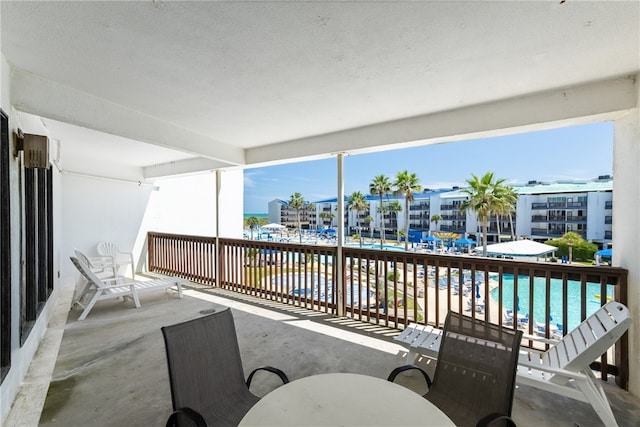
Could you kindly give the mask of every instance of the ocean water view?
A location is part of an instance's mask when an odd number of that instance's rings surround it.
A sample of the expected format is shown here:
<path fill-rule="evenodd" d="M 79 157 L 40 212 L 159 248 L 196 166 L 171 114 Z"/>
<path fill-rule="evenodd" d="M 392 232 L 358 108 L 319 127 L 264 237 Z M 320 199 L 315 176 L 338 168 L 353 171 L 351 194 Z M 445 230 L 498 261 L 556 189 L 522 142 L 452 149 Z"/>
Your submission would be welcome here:
<path fill-rule="evenodd" d="M 250 217 L 255 217 L 259 219 L 264 218 L 268 218 L 268 214 L 266 213 L 244 213 L 243 216 L 244 220 L 245 220 Z"/>

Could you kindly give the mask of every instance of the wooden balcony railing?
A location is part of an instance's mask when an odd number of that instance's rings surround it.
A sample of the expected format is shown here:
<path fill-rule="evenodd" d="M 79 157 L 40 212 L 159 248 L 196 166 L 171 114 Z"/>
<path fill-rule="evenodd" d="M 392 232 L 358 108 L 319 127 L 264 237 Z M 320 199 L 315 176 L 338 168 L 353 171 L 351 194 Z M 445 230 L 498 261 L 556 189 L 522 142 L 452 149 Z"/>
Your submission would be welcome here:
<path fill-rule="evenodd" d="M 356 319 L 402 329 L 412 322 L 442 326 L 447 312 L 452 310 L 508 327 L 524 329 L 525 333 L 552 338 L 554 334 L 567 333 L 610 298 L 627 304 L 627 270 L 621 268 L 512 260 L 467 256 L 344 247 L 339 261 L 337 246 L 300 244 L 221 238 L 202 237 L 156 233 L 148 233 L 148 271 L 184 277 L 192 281 L 262 298 L 333 314 L 343 313 Z M 611 373 L 621 387 L 626 388 L 628 377 L 628 344 L 626 334 L 609 354 L 605 354 L 591 367 L 601 371 L 603 380 Z M 524 340 L 522 346 L 535 346 L 532 341 Z M 505 316 L 508 310 L 512 310 L 512 317 Z M 340 260 L 343 270 L 337 271 Z"/>

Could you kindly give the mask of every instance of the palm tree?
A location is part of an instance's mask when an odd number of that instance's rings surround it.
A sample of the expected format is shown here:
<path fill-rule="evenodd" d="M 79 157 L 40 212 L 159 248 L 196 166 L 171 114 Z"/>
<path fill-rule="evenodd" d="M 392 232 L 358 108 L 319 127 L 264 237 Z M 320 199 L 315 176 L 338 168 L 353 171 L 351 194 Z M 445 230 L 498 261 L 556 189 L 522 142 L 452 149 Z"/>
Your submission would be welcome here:
<path fill-rule="evenodd" d="M 422 187 L 420 186 L 418 176 L 414 173 L 410 173 L 406 170 L 397 173 L 396 178 L 393 184 L 395 195 L 400 195 L 404 196 L 405 202 L 405 251 L 408 251 L 409 221 L 409 203 L 414 200 L 413 194 L 422 191 Z"/>
<path fill-rule="evenodd" d="M 364 219 L 365 224 L 370 228 L 370 237 L 373 241 L 373 227 L 371 227 L 371 223 L 372 223 L 374 219 L 371 215 L 367 215 Z"/>
<path fill-rule="evenodd" d="M 487 235 L 488 221 L 491 214 L 498 211 L 500 204 L 494 192 L 496 188 L 500 188 L 505 180 L 501 179 L 494 181 L 494 176 L 493 172 L 488 172 L 481 178 L 472 173 L 472 178 L 466 181 L 469 187 L 461 190 L 461 192 L 468 195 L 469 199 L 462 202 L 460 209 L 463 211 L 470 210 L 475 212 L 482 227 L 482 232 L 483 256 L 487 255 Z"/>
<path fill-rule="evenodd" d="M 347 203 L 347 209 L 356 211 L 356 216 L 358 216 L 359 212 L 367 210 L 369 206 L 364 195 L 360 192 L 356 191 L 348 198 Z M 358 227 L 359 233 L 359 244 L 362 248 L 362 236 L 360 222 L 356 217 L 356 222 Z"/>
<path fill-rule="evenodd" d="M 512 186 L 499 185 L 495 186 L 493 191 L 496 203 L 496 214 L 498 238 L 498 242 L 501 242 L 500 220 L 501 216 L 508 216 L 510 221 L 512 240 L 515 240 L 515 234 L 513 228 L 512 214 L 515 210 L 515 206 L 518 196 Z"/>
<path fill-rule="evenodd" d="M 325 220 L 329 220 L 329 226 L 333 225 L 332 224 L 332 221 L 335 216 L 332 212 L 328 212 L 324 211 L 319 213 L 319 215 L 322 220 L 323 218 L 323 226 Z"/>
<path fill-rule="evenodd" d="M 296 212 L 298 231 L 300 243 L 302 243 L 302 238 L 300 218 L 300 210 L 305 206 L 305 202 L 303 197 L 300 192 L 296 192 L 290 197 L 289 206 L 294 209 Z"/>
<path fill-rule="evenodd" d="M 442 220 L 442 216 L 438 214 L 431 215 L 430 220 L 430 221 L 435 223 L 435 231 L 437 231 L 437 227 L 438 223 Z"/>
<path fill-rule="evenodd" d="M 315 216 L 316 212 L 316 207 L 314 203 L 310 202 L 305 205 L 305 209 L 309 222 L 309 228 L 311 228 L 311 223 L 316 224 L 316 220 Z M 312 219 L 313 217 L 313 221 L 311 221 Z"/>
<path fill-rule="evenodd" d="M 258 218 L 254 216 L 253 216 L 246 218 L 246 224 L 248 225 L 250 232 L 250 237 L 252 241 L 253 239 L 253 231 L 255 227 L 260 225 L 260 222 Z"/>
<path fill-rule="evenodd" d="M 391 215 L 395 215 L 396 223 L 396 229 L 397 227 L 397 213 L 403 210 L 401 203 L 397 200 L 393 200 L 386 207 L 386 209 Z M 400 237 L 399 230 L 396 230 L 397 236 L 397 240 L 400 241 Z"/>
<path fill-rule="evenodd" d="M 391 185 L 390 181 L 388 177 L 384 175 L 379 175 L 374 177 L 369 186 L 369 190 L 371 195 L 379 195 L 379 204 L 378 211 L 380 214 L 380 226 L 381 238 L 380 245 L 381 249 L 383 248 L 385 235 L 384 220 L 385 209 L 383 203 L 383 196 L 384 196 L 391 192 Z"/>
<path fill-rule="evenodd" d="M 381 231 L 381 249 L 383 248 L 383 244 L 386 236 L 385 237 L 386 232 L 385 230 L 386 224 L 386 220 L 385 216 L 389 211 L 389 206 L 386 204 L 381 204 L 377 207 L 376 212 L 380 214 L 381 218 L 380 233 Z"/>
<path fill-rule="evenodd" d="M 510 207 L 511 207 L 508 211 L 509 220 L 511 232 L 511 237 L 512 241 L 515 240 L 515 231 L 513 221 L 513 215 L 516 211 L 516 204 L 519 196 L 515 189 L 511 186 L 507 186 L 506 189 L 505 196 L 506 200 L 510 201 Z"/>

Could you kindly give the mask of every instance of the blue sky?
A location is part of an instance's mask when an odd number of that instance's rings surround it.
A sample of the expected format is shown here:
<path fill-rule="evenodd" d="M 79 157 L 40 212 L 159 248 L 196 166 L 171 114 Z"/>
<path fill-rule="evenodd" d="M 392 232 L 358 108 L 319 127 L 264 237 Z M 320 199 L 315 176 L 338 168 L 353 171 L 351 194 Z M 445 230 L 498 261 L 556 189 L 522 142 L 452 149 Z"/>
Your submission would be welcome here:
<path fill-rule="evenodd" d="M 398 172 L 406 169 L 411 173 L 416 173 L 423 188 L 449 188 L 454 185 L 464 186 L 471 174 L 482 175 L 491 170 L 497 178 L 505 178 L 508 184 L 525 183 L 530 180 L 549 181 L 561 179 L 590 179 L 601 175 L 612 174 L 613 152 L 613 122 L 592 124 L 521 134 L 366 154 L 346 156 L 344 160 L 344 176 L 345 196 L 357 191 L 367 194 L 370 183 L 374 176 L 381 174 L 387 175 L 392 182 Z M 337 162 L 335 158 L 250 169 L 244 171 L 244 213 L 267 213 L 269 202 L 275 199 L 288 200 L 293 193 L 300 192 L 306 201 L 312 202 L 337 197 Z"/>

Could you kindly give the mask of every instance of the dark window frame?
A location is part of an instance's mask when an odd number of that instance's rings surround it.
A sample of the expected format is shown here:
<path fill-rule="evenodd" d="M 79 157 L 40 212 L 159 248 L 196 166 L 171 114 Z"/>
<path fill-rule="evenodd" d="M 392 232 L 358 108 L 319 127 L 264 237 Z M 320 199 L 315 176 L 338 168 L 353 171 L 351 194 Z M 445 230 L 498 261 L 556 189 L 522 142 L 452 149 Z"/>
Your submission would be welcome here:
<path fill-rule="evenodd" d="M 0 108 L 1 133 L 0 138 L 0 384 L 4 380 L 11 366 L 11 299 L 12 295 L 11 282 L 11 229 L 10 206 L 10 174 L 9 169 L 11 160 L 8 115 Z"/>
<path fill-rule="evenodd" d="M 24 229 L 24 277 L 21 288 L 21 312 L 20 316 L 21 324 L 21 344 L 25 343 L 37 319 L 53 290 L 54 283 L 53 248 L 53 182 L 53 175 L 51 166 L 47 169 L 26 168 L 23 166 L 21 170 L 24 178 L 23 195 Z"/>

